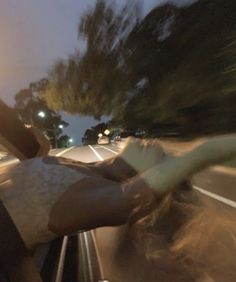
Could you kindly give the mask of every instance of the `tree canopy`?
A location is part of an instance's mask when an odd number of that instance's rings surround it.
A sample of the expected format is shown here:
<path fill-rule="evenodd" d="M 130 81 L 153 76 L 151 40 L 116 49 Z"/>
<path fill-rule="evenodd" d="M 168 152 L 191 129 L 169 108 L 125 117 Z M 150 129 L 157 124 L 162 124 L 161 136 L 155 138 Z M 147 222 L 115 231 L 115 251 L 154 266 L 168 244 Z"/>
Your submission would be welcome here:
<path fill-rule="evenodd" d="M 92 144 L 96 144 L 98 139 L 98 134 L 103 134 L 104 136 L 104 132 L 108 127 L 109 129 L 109 124 L 104 123 L 100 123 L 96 125 L 91 127 L 91 128 L 86 129 L 82 138 L 82 143 L 85 145 Z"/>
<path fill-rule="evenodd" d="M 103 0 L 98 0 L 95 6 L 84 14 L 78 26 L 79 37 L 85 40 L 87 47 L 84 53 L 76 52 L 67 59 L 59 61 L 52 67 L 49 78 L 49 86 L 43 96 L 49 107 L 55 110 L 64 110 L 70 113 L 76 113 L 93 116 L 98 119 L 103 115 L 111 115 L 115 123 L 120 124 L 128 128 L 148 128 L 153 131 L 158 130 L 166 131 L 175 130 L 185 134 L 196 134 L 215 133 L 235 130 L 236 118 L 235 71 L 236 29 L 235 31 L 236 2 L 232 0 L 199 0 L 191 5 L 179 7 L 169 3 L 156 7 L 145 17 L 141 17 L 141 9 L 138 4 L 126 5 L 120 9 Z"/>
<path fill-rule="evenodd" d="M 42 131 L 49 139 L 53 147 L 57 147 L 64 144 L 63 142 L 59 142 L 61 139 L 60 135 L 63 133 L 63 128 L 67 127 L 68 123 L 63 120 L 62 119 L 61 115 L 48 108 L 45 102 L 40 98 L 39 93 L 45 89 L 46 85 L 46 79 L 42 85 L 43 80 L 36 83 L 31 83 L 28 88 L 20 90 L 15 96 L 15 108 L 18 112 L 19 116 L 26 126 L 31 127 L 36 127 Z M 62 141 L 66 138 L 64 137 Z"/>

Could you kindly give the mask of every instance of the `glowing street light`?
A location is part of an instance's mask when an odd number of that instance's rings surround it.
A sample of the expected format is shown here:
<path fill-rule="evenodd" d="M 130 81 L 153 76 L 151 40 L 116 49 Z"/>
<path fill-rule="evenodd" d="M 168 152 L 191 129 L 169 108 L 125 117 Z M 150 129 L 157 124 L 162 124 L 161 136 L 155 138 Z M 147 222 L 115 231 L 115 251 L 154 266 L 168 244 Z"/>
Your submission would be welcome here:
<path fill-rule="evenodd" d="M 63 129 L 64 128 L 63 124 L 61 124 L 57 127 L 60 129 Z"/>
<path fill-rule="evenodd" d="M 98 136 L 100 138 L 104 135 L 101 133 L 99 133 Z"/>
<path fill-rule="evenodd" d="M 109 135 L 110 133 L 110 132 L 107 128 L 104 132 L 105 135 Z"/>
<path fill-rule="evenodd" d="M 38 116 L 42 118 L 45 118 L 46 116 L 45 112 L 44 111 L 40 111 L 39 113 L 38 111 Z"/>
<path fill-rule="evenodd" d="M 73 137 L 72 139 L 71 137 L 69 140 L 69 143 L 73 143 L 74 141 Z"/>

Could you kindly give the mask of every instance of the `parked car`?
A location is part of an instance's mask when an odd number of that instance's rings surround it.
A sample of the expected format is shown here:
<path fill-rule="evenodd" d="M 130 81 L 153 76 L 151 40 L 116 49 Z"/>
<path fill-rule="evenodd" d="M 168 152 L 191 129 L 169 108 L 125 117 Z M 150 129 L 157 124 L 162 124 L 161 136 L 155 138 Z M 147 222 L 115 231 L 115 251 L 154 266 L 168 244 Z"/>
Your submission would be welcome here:
<path fill-rule="evenodd" d="M 98 144 L 101 145 L 106 145 L 110 143 L 109 138 L 106 136 L 101 136 L 103 137 L 99 137 L 97 141 Z"/>

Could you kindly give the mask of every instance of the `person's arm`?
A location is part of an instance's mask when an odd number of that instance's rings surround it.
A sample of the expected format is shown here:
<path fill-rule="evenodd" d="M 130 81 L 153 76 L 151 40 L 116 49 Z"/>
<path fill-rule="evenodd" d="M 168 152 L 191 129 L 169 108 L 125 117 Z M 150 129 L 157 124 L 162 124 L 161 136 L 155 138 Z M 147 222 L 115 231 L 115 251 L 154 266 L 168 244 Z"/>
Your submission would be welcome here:
<path fill-rule="evenodd" d="M 92 229 L 101 226 L 111 226 L 123 224 L 127 222 L 132 212 L 137 208 L 151 201 L 155 193 L 156 197 L 156 206 L 163 195 L 175 190 L 181 182 L 186 180 L 189 176 L 210 165 L 216 164 L 220 162 L 228 160 L 236 156 L 236 135 L 214 138 L 181 157 L 165 159 L 162 162 L 143 173 L 134 177 L 123 183 L 119 183 L 107 180 L 97 177 L 88 177 L 72 185 L 60 198 L 53 207 L 50 214 L 49 227 L 52 231 L 61 234 L 68 234 L 73 233 L 79 230 Z M 148 212 L 149 206 L 147 205 L 145 212 Z"/>
<path fill-rule="evenodd" d="M 54 205 L 49 216 L 49 228 L 51 231 L 60 235 L 67 235 L 72 234 L 78 231 L 82 231 L 92 229 L 103 226 L 114 226 L 126 223 L 127 219 L 132 208 L 131 198 L 126 196 L 122 188 L 123 188 L 122 183 L 115 182 L 97 177 L 87 177 L 70 186 L 68 190 L 62 195 Z"/>
<path fill-rule="evenodd" d="M 122 158 L 119 154 L 117 157 L 113 157 L 106 160 L 88 164 L 87 166 L 90 170 L 99 175 L 107 179 L 109 179 L 115 181 L 121 182 L 136 175 L 137 171 L 130 165 L 124 160 Z"/>
<path fill-rule="evenodd" d="M 230 135 L 221 136 L 210 138 L 210 139 L 193 150 L 180 157 L 167 158 L 166 160 L 148 170 L 139 177 L 139 176 L 131 180 L 133 182 L 139 182 L 141 178 L 148 186 L 153 188 L 157 196 L 160 196 L 167 193 L 172 190 L 183 180 L 188 178 L 194 174 L 205 168 L 209 166 L 218 164 L 229 160 L 236 157 L 236 134 L 232 134 Z"/>

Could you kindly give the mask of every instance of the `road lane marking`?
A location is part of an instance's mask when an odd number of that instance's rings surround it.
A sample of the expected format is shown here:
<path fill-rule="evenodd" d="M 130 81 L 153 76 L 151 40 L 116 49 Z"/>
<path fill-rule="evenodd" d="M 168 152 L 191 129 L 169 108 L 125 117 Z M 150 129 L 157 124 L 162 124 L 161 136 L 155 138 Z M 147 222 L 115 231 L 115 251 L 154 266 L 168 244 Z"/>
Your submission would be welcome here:
<path fill-rule="evenodd" d="M 75 146 L 73 146 L 71 147 L 66 149 L 56 154 L 55 156 L 57 156 L 57 157 L 62 155 L 67 152 L 75 148 Z"/>
<path fill-rule="evenodd" d="M 57 270 L 56 277 L 55 281 L 57 282 L 61 282 L 62 280 L 64 267 L 65 263 L 66 253 L 68 242 L 68 236 L 64 236 L 62 245 L 60 253 L 59 261 Z"/>
<path fill-rule="evenodd" d="M 119 155 L 119 153 L 108 148 L 104 146 L 100 146 L 100 148 L 103 148 L 117 155 L 118 153 Z"/>
<path fill-rule="evenodd" d="M 193 185 L 193 188 L 197 190 L 203 194 L 212 198 L 221 202 L 230 206 L 234 208 L 236 208 L 236 202 L 233 201 L 218 195 L 201 188 L 197 186 Z"/>
<path fill-rule="evenodd" d="M 98 152 L 90 145 L 87 146 L 93 151 L 93 152 L 100 161 L 104 161 L 104 160 Z"/>
<path fill-rule="evenodd" d="M 90 282 L 93 282 L 94 280 L 93 269 L 92 264 L 91 253 L 88 237 L 88 232 L 84 232 L 83 235 L 84 237 L 85 247 L 87 258 L 88 266 L 88 270 L 89 274 Z"/>
<path fill-rule="evenodd" d="M 101 277 L 102 279 L 105 276 L 104 273 L 104 271 L 102 262 L 101 257 L 97 243 L 97 241 L 95 237 L 95 233 L 94 230 L 91 230 L 90 232 L 94 246 L 96 255 L 97 257 L 97 261 L 99 266 Z M 104 282 L 106 281 L 105 279 Z M 102 281 L 104 280 L 100 280 Z"/>

